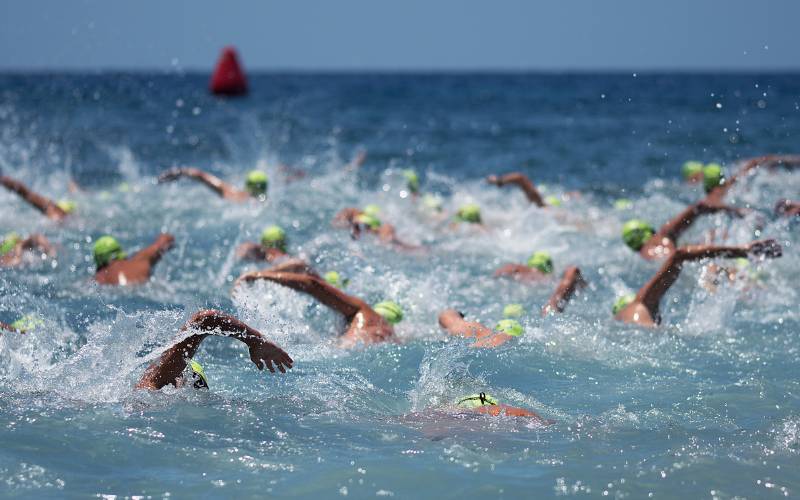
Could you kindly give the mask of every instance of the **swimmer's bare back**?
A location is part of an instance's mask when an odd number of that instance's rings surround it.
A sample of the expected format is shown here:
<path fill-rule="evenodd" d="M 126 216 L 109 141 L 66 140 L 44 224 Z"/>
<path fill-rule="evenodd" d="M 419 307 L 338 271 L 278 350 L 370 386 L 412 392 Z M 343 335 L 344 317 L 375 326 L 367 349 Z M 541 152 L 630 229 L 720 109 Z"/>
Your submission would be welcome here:
<path fill-rule="evenodd" d="M 68 214 L 53 201 L 32 191 L 20 182 L 7 176 L 0 176 L 0 183 L 11 191 L 19 195 L 22 199 L 41 212 L 47 217 L 52 220 L 60 222 L 66 218 Z"/>
<path fill-rule="evenodd" d="M 209 335 L 226 336 L 241 341 L 248 347 L 251 360 L 260 371 L 266 367 L 273 374 L 277 368 L 282 374 L 292 368 L 293 360 L 284 350 L 270 341 L 261 333 L 232 316 L 213 310 L 203 310 L 194 314 L 179 331 L 194 330 L 204 332 L 191 335 L 178 342 L 168 349 L 153 363 L 148 367 L 136 386 L 137 389 L 158 390 L 167 385 L 179 385 L 188 360 L 194 357 L 200 345 Z"/>
<path fill-rule="evenodd" d="M 678 278 L 685 262 L 717 257 L 728 258 L 738 258 L 750 255 L 768 258 L 779 258 L 782 254 L 782 250 L 779 244 L 773 239 L 755 241 L 741 246 L 725 246 L 701 245 L 680 247 L 665 261 L 656 273 L 637 293 L 635 299 L 618 313 L 614 318 L 621 321 L 652 327 L 660 323 L 659 309 L 662 298 Z"/>
<path fill-rule="evenodd" d="M 253 198 L 247 191 L 240 190 L 225 182 L 213 175 L 193 167 L 183 167 L 181 168 L 173 168 L 161 174 L 158 179 L 159 183 L 169 182 L 184 177 L 192 179 L 200 182 L 207 186 L 224 199 L 237 202 L 242 202 Z"/>
<path fill-rule="evenodd" d="M 97 283 L 105 285 L 125 285 L 140 284 L 148 281 L 154 267 L 162 257 L 174 245 L 174 237 L 169 234 L 160 234 L 154 243 L 138 252 L 129 258 L 111 261 L 109 264 L 97 269 L 95 276 Z"/>
<path fill-rule="evenodd" d="M 351 347 L 359 343 L 371 344 L 395 340 L 393 327 L 367 303 L 360 299 L 347 294 L 328 283 L 315 274 L 284 272 L 266 270 L 242 274 L 236 283 L 252 282 L 258 280 L 266 280 L 295 290 L 311 296 L 324 305 L 332 309 L 345 317 L 349 324 L 348 328 L 340 338 L 340 346 L 345 347 Z"/>
<path fill-rule="evenodd" d="M 334 227 L 345 228 L 349 229 L 352 239 L 358 239 L 362 233 L 366 232 L 376 235 L 381 243 L 389 245 L 401 250 L 410 251 L 414 251 L 423 250 L 420 246 L 408 244 L 402 241 L 397 237 L 395 228 L 392 224 L 386 223 L 382 223 L 378 228 L 373 228 L 358 221 L 358 217 L 364 213 L 361 209 L 349 207 L 341 210 L 335 215 L 332 223 Z"/>
<path fill-rule="evenodd" d="M 241 244 L 237 247 L 236 254 L 237 258 L 245 260 L 260 261 L 265 261 L 271 263 L 282 259 L 289 256 L 288 254 L 278 248 L 267 247 L 259 243 L 251 242 L 246 242 Z"/>

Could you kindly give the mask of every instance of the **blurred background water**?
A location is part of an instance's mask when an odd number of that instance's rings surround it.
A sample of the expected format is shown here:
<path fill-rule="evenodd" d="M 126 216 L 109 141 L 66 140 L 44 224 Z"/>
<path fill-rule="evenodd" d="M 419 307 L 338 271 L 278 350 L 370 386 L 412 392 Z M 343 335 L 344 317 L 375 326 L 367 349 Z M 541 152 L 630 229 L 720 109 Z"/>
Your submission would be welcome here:
<path fill-rule="evenodd" d="M 120 496 L 477 497 L 481 496 L 750 497 L 794 496 L 800 492 L 800 419 L 797 225 L 772 217 L 772 207 L 779 197 L 799 198 L 800 173 L 763 172 L 734 189 L 730 202 L 754 209 L 744 220 L 712 215 L 694 226 L 681 241 L 704 242 L 713 228 L 718 242 L 737 243 L 773 236 L 785 247 L 783 259 L 752 264 L 758 275 L 708 292 L 697 282 L 703 265 L 691 263 L 662 303 L 664 322 L 657 330 L 633 328 L 613 321 L 609 308 L 618 294 L 638 289 L 659 267 L 630 253 L 618 237 L 622 222 L 635 215 L 661 224 L 701 196 L 701 187 L 681 184 L 680 165 L 689 159 L 733 165 L 737 159 L 768 153 L 796 153 L 800 121 L 800 78 L 793 74 L 250 74 L 250 95 L 225 101 L 207 94 L 207 75 L 126 73 L 0 74 L 0 170 L 54 199 L 69 198 L 78 203 L 77 215 L 63 225 L 54 225 L 8 191 L 0 191 L 0 231 L 42 232 L 59 247 L 56 259 L 31 258 L 26 267 L 0 271 L 0 322 L 35 313 L 45 322 L 29 335 L 0 335 L 0 494 L 7 497 Z M 274 222 L 287 228 L 290 252 L 308 259 L 319 271 L 336 270 L 351 280 L 347 290 L 373 303 L 388 298 L 403 305 L 407 318 L 395 329 L 403 343 L 342 352 L 334 341 L 345 325 L 336 314 L 289 290 L 261 283 L 231 295 L 232 282 L 240 273 L 260 266 L 235 260 L 234 248 Z M 143 394 L 132 389 L 147 364 L 171 344 L 184 320 L 201 307 L 216 307 L 240 317 L 283 346 L 296 359 L 293 371 L 281 376 L 257 372 L 242 345 L 216 337 L 205 342 L 198 356 L 211 380 L 211 392 L 173 389 Z M 128 288 L 100 288 L 93 284 L 92 240 L 112 233 L 131 251 L 150 243 L 161 230 L 176 235 L 176 247 L 159 263 L 150 284 Z M 491 278 L 492 270 L 506 262 L 523 262 L 536 249 L 552 253 L 557 275 L 568 265 L 579 265 L 591 286 L 561 316 L 542 319 L 539 314 L 556 281 L 528 286 Z M 498 349 L 474 351 L 463 340 L 446 338 L 436 323 L 439 310 L 453 306 L 485 324 L 494 324 L 511 301 L 525 304 L 525 336 Z M 237 205 L 223 201 L 195 182 L 155 185 L 159 172 L 176 165 L 195 165 L 240 186 L 248 170 L 261 167 L 270 177 L 268 202 Z M 425 254 L 403 254 L 330 227 L 330 219 L 342 207 L 377 203 L 403 239 L 429 248 Z M 448 214 L 465 202 L 480 202 L 488 231 L 459 228 L 425 214 L 406 194 L 402 172 L 406 167 L 419 171 L 423 191 L 439 195 Z M 480 391 L 557 421 L 545 429 L 516 419 L 456 417 L 446 409 L 459 396 Z M 520 169 L 563 204 L 547 211 L 531 207 L 518 190 L 489 186 L 484 176 Z M 346 166 L 362 150 L 368 157 L 358 172 Z M 613 210 L 614 199 L 631 198 L 632 209 Z M 83 189 L 69 194 L 70 179 Z"/>

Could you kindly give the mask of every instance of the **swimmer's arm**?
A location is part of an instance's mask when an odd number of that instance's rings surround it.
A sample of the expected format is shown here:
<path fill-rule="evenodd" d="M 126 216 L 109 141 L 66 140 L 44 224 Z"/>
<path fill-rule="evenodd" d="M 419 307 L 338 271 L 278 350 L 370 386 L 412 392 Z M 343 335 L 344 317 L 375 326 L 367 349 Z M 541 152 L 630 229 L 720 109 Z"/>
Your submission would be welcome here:
<path fill-rule="evenodd" d="M 345 167 L 345 170 L 351 171 L 356 170 L 365 162 L 368 153 L 364 150 L 360 150 L 357 154 Z"/>
<path fill-rule="evenodd" d="M 348 318 L 355 316 L 360 310 L 369 307 L 365 302 L 346 294 L 337 288 L 329 284 L 317 276 L 308 274 L 277 272 L 269 270 L 243 274 L 236 283 L 249 282 L 261 279 L 276 283 L 309 295 Z"/>
<path fill-rule="evenodd" d="M 197 313 L 182 327 L 181 331 L 192 329 L 208 332 L 192 335 L 174 345 L 162 354 L 159 360 L 150 365 L 136 387 L 157 390 L 169 384 L 174 385 L 185 369 L 188 359 L 193 358 L 202 341 L 209 335 L 219 335 L 232 337 L 246 344 L 249 350 L 251 360 L 260 371 L 266 366 L 273 374 L 276 366 L 283 374 L 294 363 L 289 355 L 279 347 L 268 340 L 258 331 L 229 315 L 213 310 L 205 310 Z"/>
<path fill-rule="evenodd" d="M 0 335 L 2 335 L 2 331 L 5 331 L 17 333 L 23 333 L 10 325 L 2 322 L 0 322 Z"/>
<path fill-rule="evenodd" d="M 267 255 L 262 245 L 251 242 L 245 242 L 238 246 L 236 251 L 236 255 L 238 259 L 261 260 L 265 260 Z"/>
<path fill-rule="evenodd" d="M 173 168 L 161 174 L 158 179 L 159 184 L 177 179 L 181 177 L 186 177 L 198 180 L 213 190 L 222 197 L 226 197 L 228 193 L 237 190 L 226 183 L 217 177 L 213 175 L 196 168 L 191 167 Z"/>
<path fill-rule="evenodd" d="M 32 191 L 20 182 L 6 176 L 0 176 L 0 183 L 8 189 L 16 193 L 32 206 L 40 211 L 49 218 L 55 220 L 60 220 L 68 215 L 51 200 Z"/>
<path fill-rule="evenodd" d="M 664 237 L 668 237 L 674 242 L 684 232 L 702 215 L 716 212 L 723 211 L 735 216 L 741 216 L 742 212 L 740 209 L 711 200 L 707 198 L 700 202 L 690 205 L 675 217 L 661 227 L 655 236 L 659 242 Z"/>
<path fill-rule="evenodd" d="M 515 172 L 499 176 L 491 175 L 487 178 L 487 182 L 498 186 L 502 186 L 506 184 L 513 184 L 521 188 L 530 202 L 535 204 L 539 207 L 544 207 L 547 205 L 531 180 L 525 175 L 519 172 Z"/>
<path fill-rule="evenodd" d="M 796 201 L 792 201 L 787 199 L 782 199 L 777 202 L 774 209 L 775 214 L 781 216 L 790 217 L 800 215 L 800 202 Z"/>
<path fill-rule="evenodd" d="M 174 238 L 171 234 L 165 233 L 161 233 L 154 243 L 138 252 L 131 257 L 131 259 L 140 259 L 147 260 L 151 265 L 155 265 L 168 250 L 171 249 L 174 243 Z"/>
<path fill-rule="evenodd" d="M 25 239 L 22 243 L 22 248 L 25 250 L 33 250 L 38 248 L 40 251 L 50 256 L 55 255 L 55 249 L 46 238 L 42 235 L 34 234 Z"/>
<path fill-rule="evenodd" d="M 463 314 L 453 309 L 448 309 L 439 314 L 439 325 L 449 334 L 455 336 L 480 339 L 492 335 L 493 331 L 477 322 L 465 321 Z"/>
<path fill-rule="evenodd" d="M 546 305 L 542 308 L 542 315 L 544 316 L 552 312 L 563 312 L 566 305 L 578 289 L 587 286 L 578 267 L 572 266 L 566 269 L 558 286 Z"/>

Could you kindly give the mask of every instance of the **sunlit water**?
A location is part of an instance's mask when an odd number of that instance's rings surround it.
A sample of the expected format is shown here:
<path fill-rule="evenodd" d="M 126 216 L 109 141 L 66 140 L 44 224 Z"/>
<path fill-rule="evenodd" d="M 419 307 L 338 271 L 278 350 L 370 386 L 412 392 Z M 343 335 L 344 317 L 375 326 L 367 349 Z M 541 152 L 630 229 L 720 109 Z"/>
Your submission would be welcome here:
<path fill-rule="evenodd" d="M 753 279 L 724 285 L 711 295 L 697 283 L 702 264 L 690 264 L 663 302 L 664 325 L 654 330 L 634 328 L 614 322 L 609 311 L 616 295 L 639 288 L 659 266 L 636 257 L 619 240 L 620 224 L 634 214 L 659 224 L 699 197 L 701 189 L 680 184 L 679 167 L 687 159 L 728 162 L 766 152 L 798 152 L 800 77 L 767 75 L 389 76 L 264 75 L 251 77 L 251 96 L 226 102 L 207 95 L 204 75 L 0 75 L 0 169 L 55 199 L 70 197 L 78 203 L 78 215 L 62 226 L 49 222 L 8 192 L 0 191 L 0 231 L 42 232 L 59 246 L 57 259 L 32 258 L 25 268 L 0 271 L 0 320 L 8 322 L 32 312 L 45 323 L 29 335 L 0 335 L 0 495 L 36 497 L 115 495 L 254 497 L 259 496 L 531 497 L 560 495 L 628 497 L 771 497 L 800 495 L 800 413 L 797 225 L 773 218 L 771 208 L 779 197 L 799 198 L 800 173 L 761 174 L 733 190 L 731 201 L 755 210 L 743 220 L 707 216 L 682 239 L 703 242 L 713 227 L 718 242 L 741 243 L 759 237 L 776 237 L 784 247 L 783 259 L 754 264 Z M 307 259 L 320 271 L 335 269 L 351 280 L 347 290 L 370 301 L 397 300 L 407 313 L 397 330 L 401 343 L 342 352 L 334 341 L 345 325 L 340 318 L 302 295 L 261 283 L 231 296 L 232 282 L 240 273 L 260 266 L 235 261 L 234 248 L 274 222 L 288 228 L 291 252 Z M 198 356 L 211 380 L 211 391 L 165 389 L 154 394 L 132 390 L 147 364 L 168 346 L 191 313 L 207 306 L 233 313 L 283 346 L 295 360 L 295 369 L 283 376 L 257 372 L 242 345 L 219 337 L 206 341 Z M 160 230 L 175 234 L 176 246 L 157 267 L 151 283 L 133 288 L 98 288 L 92 281 L 91 240 L 111 232 L 131 251 L 150 243 Z M 558 317 L 538 316 L 556 281 L 526 286 L 489 277 L 504 262 L 521 262 L 539 248 L 553 254 L 557 275 L 570 264 L 579 265 L 591 286 Z M 472 350 L 460 339 L 448 340 L 437 325 L 438 311 L 452 306 L 489 325 L 511 301 L 526 305 L 525 336 L 496 350 Z M 267 170 L 271 180 L 268 203 L 233 205 L 188 181 L 156 186 L 155 176 L 170 165 L 201 166 L 237 185 L 254 166 Z M 376 202 L 404 240 L 426 246 L 426 254 L 400 254 L 367 238 L 356 242 L 329 224 L 337 210 Z M 440 195 L 449 214 L 466 201 L 480 202 L 488 231 L 460 228 L 425 215 L 404 193 L 403 167 L 421 172 L 423 191 Z M 447 409 L 454 399 L 479 390 L 557 421 L 545 429 L 518 419 L 455 416 Z M 483 175 L 520 169 L 565 201 L 559 210 L 530 207 L 519 191 L 485 185 Z M 344 167 L 363 148 L 369 156 L 359 173 Z M 291 182 L 279 163 L 306 170 L 307 178 Z M 611 202 L 622 195 L 633 200 L 633 209 L 615 212 Z M 84 187 L 79 195 L 66 192 L 69 178 Z"/>

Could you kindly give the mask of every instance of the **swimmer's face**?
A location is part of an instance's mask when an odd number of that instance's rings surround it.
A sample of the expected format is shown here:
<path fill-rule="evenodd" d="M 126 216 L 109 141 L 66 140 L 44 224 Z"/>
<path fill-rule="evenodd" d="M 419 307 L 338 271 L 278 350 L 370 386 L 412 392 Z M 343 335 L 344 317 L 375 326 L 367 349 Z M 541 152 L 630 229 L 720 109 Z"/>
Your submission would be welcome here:
<path fill-rule="evenodd" d="M 196 373 L 192 373 L 192 384 L 195 389 L 209 389 L 209 387 L 204 379 L 201 377 Z"/>

